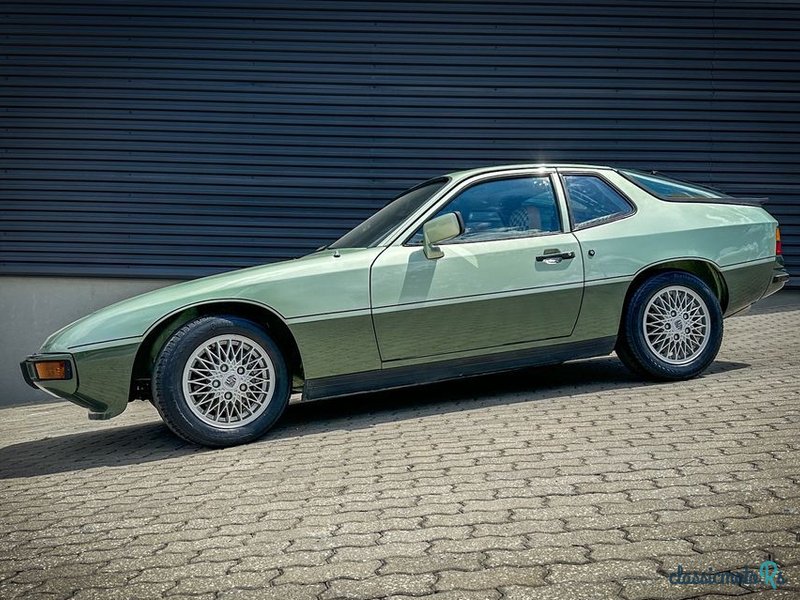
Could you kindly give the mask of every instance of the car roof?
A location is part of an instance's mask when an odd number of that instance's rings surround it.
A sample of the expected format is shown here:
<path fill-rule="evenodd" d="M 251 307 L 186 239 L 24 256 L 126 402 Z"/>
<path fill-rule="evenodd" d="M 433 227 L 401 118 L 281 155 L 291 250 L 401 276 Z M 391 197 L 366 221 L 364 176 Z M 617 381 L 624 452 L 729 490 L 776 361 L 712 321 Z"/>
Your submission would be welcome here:
<path fill-rule="evenodd" d="M 550 168 L 571 169 L 610 170 L 616 170 L 612 166 L 571 163 L 521 163 L 519 164 L 496 165 L 457 171 L 447 174 L 448 177 L 460 179 L 486 173 L 499 172 L 522 169 Z"/>

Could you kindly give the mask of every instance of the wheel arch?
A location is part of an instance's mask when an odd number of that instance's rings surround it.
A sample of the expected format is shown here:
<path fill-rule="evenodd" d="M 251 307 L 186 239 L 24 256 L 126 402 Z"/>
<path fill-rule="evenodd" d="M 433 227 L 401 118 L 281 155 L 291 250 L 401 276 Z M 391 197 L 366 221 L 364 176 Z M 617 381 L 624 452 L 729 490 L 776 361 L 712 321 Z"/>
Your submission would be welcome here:
<path fill-rule="evenodd" d="M 174 332 L 190 321 L 203 316 L 220 315 L 230 315 L 247 319 L 265 327 L 284 355 L 292 379 L 304 379 L 302 359 L 296 340 L 289 327 L 277 312 L 264 305 L 236 299 L 238 300 L 217 300 L 204 302 L 181 308 L 165 316 L 150 327 L 137 351 L 132 371 L 129 400 L 151 398 L 150 382 L 153 366 L 160 350 Z"/>
<path fill-rule="evenodd" d="M 728 290 L 723 276 L 717 265 L 708 260 L 699 258 L 678 258 L 664 261 L 650 265 L 640 270 L 635 276 L 628 288 L 624 301 L 622 315 L 623 320 L 633 294 L 643 282 L 655 275 L 668 271 L 679 271 L 693 274 L 705 282 L 719 300 L 722 313 L 725 314 L 728 302 Z"/>

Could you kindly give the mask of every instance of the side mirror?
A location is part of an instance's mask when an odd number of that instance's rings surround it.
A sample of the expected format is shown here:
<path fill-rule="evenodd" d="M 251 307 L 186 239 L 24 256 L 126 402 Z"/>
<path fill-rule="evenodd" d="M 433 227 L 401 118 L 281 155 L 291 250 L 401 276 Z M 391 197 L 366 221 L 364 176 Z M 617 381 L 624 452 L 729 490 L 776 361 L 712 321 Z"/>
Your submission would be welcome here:
<path fill-rule="evenodd" d="M 445 253 L 435 244 L 452 239 L 462 234 L 464 230 L 462 218 L 458 212 L 450 212 L 426 222 L 423 226 L 423 247 L 425 255 L 428 259 L 437 259 L 442 257 Z"/>

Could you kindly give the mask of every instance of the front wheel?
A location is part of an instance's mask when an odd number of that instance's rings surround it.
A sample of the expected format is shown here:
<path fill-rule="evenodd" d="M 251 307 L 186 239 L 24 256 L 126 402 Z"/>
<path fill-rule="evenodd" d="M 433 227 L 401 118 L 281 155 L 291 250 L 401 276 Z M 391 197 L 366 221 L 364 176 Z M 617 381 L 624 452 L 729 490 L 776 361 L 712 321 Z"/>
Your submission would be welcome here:
<path fill-rule="evenodd" d="M 290 396 L 289 376 L 285 361 L 278 347 L 265 331 L 253 322 L 234 316 L 213 316 L 199 318 L 188 323 L 175 332 L 163 347 L 156 361 L 153 374 L 153 402 L 168 427 L 180 437 L 197 444 L 216 447 L 229 446 L 250 442 L 263 435 L 283 413 Z"/>
<path fill-rule="evenodd" d="M 616 350 L 619 357 L 627 367 L 638 374 L 657 379 L 668 380 L 682 380 L 697 376 L 711 364 L 719 351 L 723 333 L 723 319 L 718 299 L 705 282 L 692 274 L 676 271 L 668 271 L 646 280 L 632 295 L 625 311 Z"/>

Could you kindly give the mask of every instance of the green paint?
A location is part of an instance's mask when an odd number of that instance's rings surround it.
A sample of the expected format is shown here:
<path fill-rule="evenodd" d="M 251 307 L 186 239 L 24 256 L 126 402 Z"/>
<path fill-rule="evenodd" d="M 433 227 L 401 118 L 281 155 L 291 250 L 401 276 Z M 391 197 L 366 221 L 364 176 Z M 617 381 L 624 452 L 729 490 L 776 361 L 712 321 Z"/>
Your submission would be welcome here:
<path fill-rule="evenodd" d="M 721 271 L 728 291 L 728 304 L 726 314 L 735 313 L 752 304 L 754 298 L 760 298 L 764 295 L 767 285 L 771 282 L 775 261 L 768 259 L 764 261 L 758 261 L 727 267 Z"/>
<path fill-rule="evenodd" d="M 71 358 L 77 377 L 68 382 L 46 381 L 39 384 L 42 388 L 88 409 L 93 419 L 108 419 L 122 413 L 126 407 L 129 399 L 132 366 L 139 344 L 139 340 L 132 343 L 117 344 L 101 344 L 74 351 Z"/>
<path fill-rule="evenodd" d="M 290 322 L 289 326 L 294 336 L 301 354 L 306 377 L 323 377 L 377 369 L 381 366 L 371 318 L 369 310 L 354 316 L 338 316 L 334 318 L 319 317 L 312 320 Z"/>
<path fill-rule="evenodd" d="M 427 259 L 421 247 L 390 246 L 376 261 L 372 270 L 372 292 L 375 328 L 382 359 L 387 361 L 484 348 L 506 344 L 569 336 L 574 326 L 580 305 L 583 270 L 579 247 L 571 234 L 442 245 L 444 256 L 435 260 Z M 576 252 L 575 258 L 554 265 L 535 260 L 551 249 Z"/>
<path fill-rule="evenodd" d="M 112 305 L 75 322 L 47 338 L 40 352 L 66 354 L 73 362 L 77 375 L 75 380 L 42 384 L 48 390 L 89 409 L 95 418 L 109 418 L 123 411 L 129 398 L 133 362 L 143 338 L 161 324 L 212 302 L 238 302 L 263 307 L 285 322 L 298 343 L 306 380 L 508 351 L 616 336 L 631 281 L 665 265 L 713 274 L 710 279 L 724 284 L 729 315 L 782 287 L 771 278 L 783 268 L 774 258 L 776 221 L 760 207 L 659 201 L 614 171 L 603 167 L 569 166 L 562 170 L 600 174 L 632 199 L 637 212 L 619 220 L 571 233 L 567 225 L 561 233 L 484 242 L 442 243 L 435 259 L 427 258 L 421 246 L 406 246 L 402 243 L 462 189 L 478 180 L 525 174 L 551 177 L 564 224 L 568 213 L 556 166 L 522 165 L 452 173 L 446 186 L 393 230 L 379 247 L 323 251 L 295 260 L 250 268 L 171 286 Z M 553 251 L 575 253 L 574 258 L 553 264 L 535 259 Z M 183 319 L 178 319 L 159 336 L 150 363 L 164 340 Z"/>

